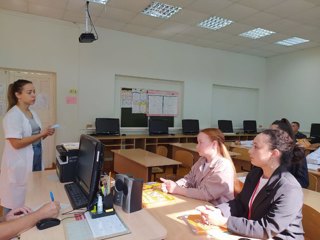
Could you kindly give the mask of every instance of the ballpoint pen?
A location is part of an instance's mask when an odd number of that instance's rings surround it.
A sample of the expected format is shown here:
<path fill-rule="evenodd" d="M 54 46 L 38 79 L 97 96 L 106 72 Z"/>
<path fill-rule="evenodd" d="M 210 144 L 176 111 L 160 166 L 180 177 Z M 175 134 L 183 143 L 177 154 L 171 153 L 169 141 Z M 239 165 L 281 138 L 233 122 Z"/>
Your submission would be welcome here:
<path fill-rule="evenodd" d="M 50 191 L 50 196 L 52 203 L 54 200 L 54 195 L 52 191 Z"/>

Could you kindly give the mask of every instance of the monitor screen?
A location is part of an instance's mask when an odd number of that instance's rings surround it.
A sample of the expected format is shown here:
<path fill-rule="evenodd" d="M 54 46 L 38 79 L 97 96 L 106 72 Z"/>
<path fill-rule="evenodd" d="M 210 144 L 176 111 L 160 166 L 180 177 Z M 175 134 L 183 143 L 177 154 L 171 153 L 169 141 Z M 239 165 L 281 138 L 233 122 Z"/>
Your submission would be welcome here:
<path fill-rule="evenodd" d="M 311 124 L 310 137 L 313 138 L 319 138 L 320 136 L 320 123 L 313 123 Z"/>
<path fill-rule="evenodd" d="M 149 119 L 149 134 L 151 135 L 155 135 L 168 134 L 168 125 L 166 121 L 160 120 L 153 120 Z"/>
<path fill-rule="evenodd" d="M 199 120 L 195 119 L 183 119 L 182 122 L 182 130 L 183 134 L 198 134 L 199 132 Z"/>
<path fill-rule="evenodd" d="M 149 120 L 157 120 L 166 121 L 169 128 L 170 127 L 174 127 L 174 117 L 170 116 L 151 116 L 150 115 Z"/>
<path fill-rule="evenodd" d="M 103 162 L 104 161 L 103 156 L 103 146 L 101 142 L 97 139 L 87 135 L 82 134 L 80 138 L 79 150 L 78 161 L 75 180 L 82 189 L 88 199 L 89 205 L 93 200 L 98 190 L 98 186 L 100 178 L 100 174 Z"/>
<path fill-rule="evenodd" d="M 96 118 L 95 124 L 96 128 L 96 134 L 99 135 L 119 135 L 120 133 L 119 123 L 119 119 L 117 118 Z"/>
<path fill-rule="evenodd" d="M 233 128 L 232 121 L 230 120 L 218 120 L 218 128 L 224 133 L 233 133 Z"/>
<path fill-rule="evenodd" d="M 243 123 L 243 129 L 244 133 L 257 133 L 257 125 L 255 120 L 244 120 Z"/>

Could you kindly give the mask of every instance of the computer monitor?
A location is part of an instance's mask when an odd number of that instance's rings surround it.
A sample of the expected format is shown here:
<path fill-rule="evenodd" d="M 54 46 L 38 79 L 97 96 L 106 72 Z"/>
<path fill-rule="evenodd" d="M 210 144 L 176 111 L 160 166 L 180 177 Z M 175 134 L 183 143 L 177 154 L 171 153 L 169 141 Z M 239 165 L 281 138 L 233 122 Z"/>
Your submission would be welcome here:
<path fill-rule="evenodd" d="M 257 124 L 255 120 L 244 120 L 243 123 L 243 129 L 244 133 L 257 133 Z"/>
<path fill-rule="evenodd" d="M 310 134 L 310 138 L 320 138 L 320 123 L 312 123 L 311 126 Z"/>
<path fill-rule="evenodd" d="M 230 120 L 218 120 L 218 128 L 224 133 L 233 133 L 233 128 L 232 121 Z"/>
<path fill-rule="evenodd" d="M 95 124 L 96 128 L 96 135 L 118 135 L 120 134 L 119 119 L 117 118 L 96 118 Z"/>
<path fill-rule="evenodd" d="M 182 122 L 182 130 L 183 134 L 190 134 L 194 135 L 199 133 L 199 120 L 195 119 L 183 119 Z"/>
<path fill-rule="evenodd" d="M 100 175 L 104 159 L 103 156 L 103 144 L 97 139 L 88 135 L 82 134 L 80 138 L 79 150 L 78 161 L 76 172 L 75 181 L 80 188 L 81 188 L 83 192 L 86 196 L 88 200 L 88 207 L 92 203 L 97 194 L 98 189 L 99 185 Z"/>
<path fill-rule="evenodd" d="M 160 120 L 153 120 L 149 119 L 149 135 L 159 135 L 168 134 L 168 123 L 166 121 Z"/>

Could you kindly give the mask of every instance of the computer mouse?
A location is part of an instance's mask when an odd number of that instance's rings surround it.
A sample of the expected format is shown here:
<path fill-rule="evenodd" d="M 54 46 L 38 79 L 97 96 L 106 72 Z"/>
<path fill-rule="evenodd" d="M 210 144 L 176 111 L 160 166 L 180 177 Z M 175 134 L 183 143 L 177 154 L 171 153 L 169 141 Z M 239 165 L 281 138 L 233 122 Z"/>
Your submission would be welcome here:
<path fill-rule="evenodd" d="M 126 136 L 126 134 L 121 134 L 121 136 Z"/>
<path fill-rule="evenodd" d="M 59 225 L 60 224 L 60 220 L 56 218 L 44 218 L 46 219 L 41 219 L 43 220 L 38 221 L 36 225 L 39 230 L 44 230 L 44 229 Z"/>

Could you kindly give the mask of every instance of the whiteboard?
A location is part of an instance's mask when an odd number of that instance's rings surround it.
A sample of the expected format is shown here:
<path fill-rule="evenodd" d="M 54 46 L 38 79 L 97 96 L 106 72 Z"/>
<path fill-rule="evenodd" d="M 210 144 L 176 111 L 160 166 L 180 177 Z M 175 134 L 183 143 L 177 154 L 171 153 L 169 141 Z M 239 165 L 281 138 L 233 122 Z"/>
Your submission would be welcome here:
<path fill-rule="evenodd" d="M 133 88 L 144 89 L 151 89 L 161 91 L 172 91 L 177 92 L 178 97 L 174 99 L 165 99 L 167 106 L 165 109 L 166 113 L 170 113 L 174 112 L 174 127 L 181 127 L 181 121 L 183 113 L 182 105 L 183 101 L 184 94 L 183 93 L 184 85 L 183 81 L 168 80 L 147 78 L 143 77 L 128 76 L 122 75 L 115 75 L 115 101 L 114 108 L 115 116 L 120 118 L 121 114 L 121 97 L 120 93 L 122 88 L 130 88 L 135 89 Z M 151 108 L 157 110 L 161 107 L 156 105 Z M 152 101 L 152 105 L 158 103 L 157 101 Z M 172 107 L 173 103 L 175 106 L 175 108 Z"/>
<path fill-rule="evenodd" d="M 211 123 L 212 127 L 218 127 L 218 120 L 232 120 L 234 129 L 243 128 L 243 120 L 258 120 L 259 93 L 259 89 L 255 88 L 247 88 L 230 86 L 220 85 L 215 85 L 214 83 L 212 90 L 212 103 L 211 112 L 212 110 L 211 119 Z"/>

